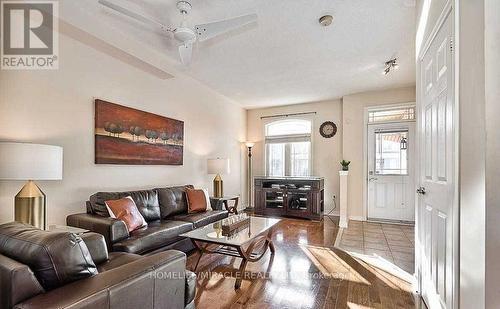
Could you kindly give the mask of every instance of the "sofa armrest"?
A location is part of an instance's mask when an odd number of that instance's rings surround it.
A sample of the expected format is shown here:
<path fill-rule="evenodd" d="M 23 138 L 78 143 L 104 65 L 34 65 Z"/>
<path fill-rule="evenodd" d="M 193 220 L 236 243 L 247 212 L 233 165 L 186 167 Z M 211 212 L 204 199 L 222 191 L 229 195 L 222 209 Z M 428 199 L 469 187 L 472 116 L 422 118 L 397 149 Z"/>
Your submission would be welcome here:
<path fill-rule="evenodd" d="M 171 250 L 151 255 L 113 269 L 98 274 L 92 277 L 80 280 L 36 296 L 15 306 L 14 308 L 108 308 L 185 308 L 185 273 L 186 255 L 179 251 Z"/>
<path fill-rule="evenodd" d="M 186 308 L 193 308 L 195 307 L 194 303 L 196 292 L 196 281 L 197 277 L 195 273 L 188 270 L 186 270 L 185 273 L 185 304 Z"/>
<path fill-rule="evenodd" d="M 84 233 L 80 236 L 86 245 L 95 264 L 97 265 L 107 261 L 109 258 L 106 243 L 103 235 L 97 233 L 91 232 L 87 232 L 89 233 Z"/>
<path fill-rule="evenodd" d="M 108 250 L 111 250 L 112 244 L 121 240 L 125 239 L 129 237 L 129 233 L 127 227 L 124 222 L 118 219 L 109 217 L 103 217 L 99 215 L 83 213 L 70 215 L 66 218 L 67 225 L 81 228 L 89 230 L 100 234 L 104 236 Z"/>
<path fill-rule="evenodd" d="M 1 254 L 0 255 L 0 308 L 10 308 L 17 303 L 45 292 L 31 269 L 26 265 Z"/>

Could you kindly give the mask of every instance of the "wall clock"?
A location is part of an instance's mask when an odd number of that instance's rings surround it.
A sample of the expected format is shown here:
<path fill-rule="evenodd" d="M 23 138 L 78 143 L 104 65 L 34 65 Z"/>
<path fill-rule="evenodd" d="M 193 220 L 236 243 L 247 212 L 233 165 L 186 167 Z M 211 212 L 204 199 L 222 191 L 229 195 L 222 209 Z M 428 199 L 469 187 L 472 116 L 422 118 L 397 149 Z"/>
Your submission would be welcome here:
<path fill-rule="evenodd" d="M 336 124 L 330 121 L 325 121 L 327 122 L 322 123 L 319 129 L 321 136 L 323 136 L 325 138 L 329 138 L 333 137 L 336 133 L 337 132 L 337 128 Z"/>

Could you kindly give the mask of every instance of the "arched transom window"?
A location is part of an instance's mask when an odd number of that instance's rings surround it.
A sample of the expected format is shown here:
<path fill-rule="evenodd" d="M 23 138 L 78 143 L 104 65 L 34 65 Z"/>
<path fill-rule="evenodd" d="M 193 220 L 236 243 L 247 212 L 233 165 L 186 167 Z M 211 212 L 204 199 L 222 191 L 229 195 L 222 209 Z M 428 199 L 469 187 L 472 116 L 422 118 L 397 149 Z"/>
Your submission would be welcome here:
<path fill-rule="evenodd" d="M 311 176 L 311 143 L 312 121 L 304 119 L 285 119 L 271 122 L 265 125 L 266 162 L 266 174 L 269 176 Z"/>

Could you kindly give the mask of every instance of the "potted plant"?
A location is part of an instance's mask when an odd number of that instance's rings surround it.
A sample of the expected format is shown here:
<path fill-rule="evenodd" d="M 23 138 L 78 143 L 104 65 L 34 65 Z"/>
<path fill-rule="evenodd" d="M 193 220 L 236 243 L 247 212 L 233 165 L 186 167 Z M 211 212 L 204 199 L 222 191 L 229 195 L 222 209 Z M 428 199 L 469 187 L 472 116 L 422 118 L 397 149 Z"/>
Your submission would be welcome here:
<path fill-rule="evenodd" d="M 348 171 L 349 167 L 349 164 L 352 162 L 350 161 L 343 160 L 339 163 L 342 165 L 342 170 L 344 171 Z"/>

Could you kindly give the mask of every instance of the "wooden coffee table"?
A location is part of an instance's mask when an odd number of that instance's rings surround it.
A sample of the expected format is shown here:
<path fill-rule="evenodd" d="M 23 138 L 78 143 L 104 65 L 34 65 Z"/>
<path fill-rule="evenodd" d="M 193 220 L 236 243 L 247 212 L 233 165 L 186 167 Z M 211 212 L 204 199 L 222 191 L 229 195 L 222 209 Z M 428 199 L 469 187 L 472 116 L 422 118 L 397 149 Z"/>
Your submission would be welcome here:
<path fill-rule="evenodd" d="M 221 254 L 235 257 L 242 258 L 235 284 L 235 289 L 240 289 L 242 280 L 245 273 L 245 269 L 248 262 L 255 262 L 261 259 L 269 248 L 272 255 L 276 254 L 272 239 L 273 228 L 281 219 L 254 217 L 250 217 L 250 222 L 248 226 L 235 233 L 230 236 L 223 236 L 221 229 L 221 221 L 216 222 L 208 225 L 180 235 L 181 236 L 190 238 L 198 251 L 199 255 L 194 271 L 196 271 L 200 260 L 203 254 Z"/>

